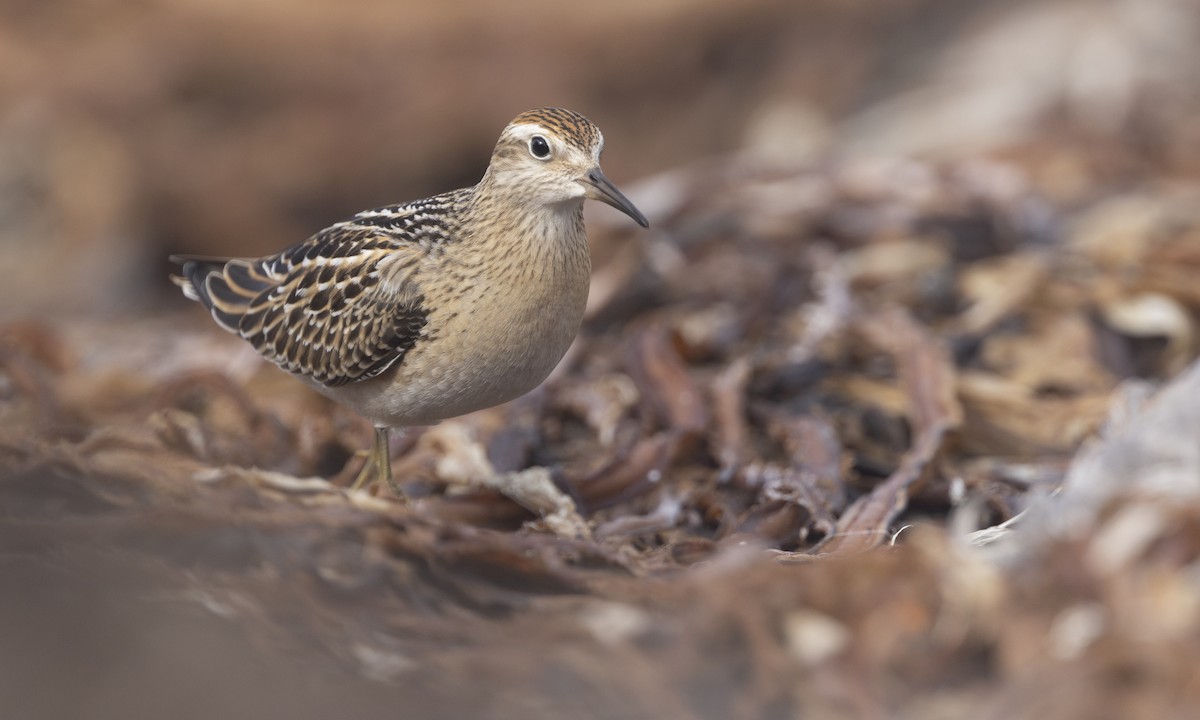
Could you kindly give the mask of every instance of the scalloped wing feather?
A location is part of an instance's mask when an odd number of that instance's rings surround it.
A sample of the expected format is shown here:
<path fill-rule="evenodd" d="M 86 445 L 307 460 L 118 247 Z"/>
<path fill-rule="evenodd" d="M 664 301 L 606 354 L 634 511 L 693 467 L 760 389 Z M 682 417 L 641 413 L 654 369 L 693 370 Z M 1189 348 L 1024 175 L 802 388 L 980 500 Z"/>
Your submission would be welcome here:
<path fill-rule="evenodd" d="M 410 279 L 397 288 L 384 285 L 378 264 L 398 252 L 409 254 L 415 263 L 418 249 L 381 240 L 353 228 L 335 227 L 285 254 L 304 255 L 303 262 L 287 257 L 266 259 L 244 265 L 231 261 L 224 273 L 209 275 L 207 283 L 215 317 L 222 313 L 237 317 L 237 332 L 261 353 L 284 369 L 332 387 L 377 376 L 402 359 L 420 337 L 427 317 L 419 290 Z"/>
<path fill-rule="evenodd" d="M 278 254 L 258 259 L 219 260 L 177 257 L 183 264 L 183 276 L 175 279 L 188 297 L 204 303 L 220 326 L 245 338 L 265 357 L 286 370 L 332 387 L 377 376 L 400 361 L 422 336 L 428 316 L 419 286 L 413 279 L 415 267 L 424 255 L 454 236 L 450 220 L 470 197 L 465 189 L 408 204 L 365 211 Z"/>

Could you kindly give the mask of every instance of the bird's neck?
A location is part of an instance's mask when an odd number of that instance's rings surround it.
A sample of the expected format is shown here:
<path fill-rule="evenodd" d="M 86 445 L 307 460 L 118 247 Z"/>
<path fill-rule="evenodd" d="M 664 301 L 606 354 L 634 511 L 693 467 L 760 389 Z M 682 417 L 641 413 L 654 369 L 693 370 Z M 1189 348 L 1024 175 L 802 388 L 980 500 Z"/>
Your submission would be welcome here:
<path fill-rule="evenodd" d="M 582 198 L 571 203 L 537 204 L 529 200 L 531 193 L 481 185 L 475 188 L 468 212 L 464 214 L 464 251 L 455 257 L 458 265 L 470 268 L 471 283 L 466 293 L 473 298 L 475 320 L 487 326 L 497 347 L 520 347 L 512 338 L 532 333 L 544 339 L 545 358 L 514 357 L 498 361 L 516 366 L 544 367 L 545 372 L 557 362 L 577 331 L 585 309 L 589 286 L 591 260 L 582 218 Z"/>
<path fill-rule="evenodd" d="M 468 216 L 470 257 L 463 256 L 462 261 L 475 267 L 482 285 L 498 288 L 519 288 L 516 294 L 503 301 L 507 305 L 527 307 L 529 318 L 563 312 L 574 324 L 573 335 L 586 300 L 591 267 L 590 253 L 584 229 L 581 199 L 567 203 L 539 204 L 532 202 L 530 192 L 481 184 L 475 190 Z"/>
<path fill-rule="evenodd" d="M 474 189 L 470 212 L 472 224 L 478 231 L 487 235 L 486 241 L 491 244 L 508 246 L 507 251 L 518 255 L 533 254 L 553 262 L 555 254 L 578 255 L 581 250 L 586 253 L 587 245 L 583 219 L 583 198 L 572 198 L 557 202 L 545 202 L 527 187 L 498 183 L 486 174 L 484 178 Z"/>

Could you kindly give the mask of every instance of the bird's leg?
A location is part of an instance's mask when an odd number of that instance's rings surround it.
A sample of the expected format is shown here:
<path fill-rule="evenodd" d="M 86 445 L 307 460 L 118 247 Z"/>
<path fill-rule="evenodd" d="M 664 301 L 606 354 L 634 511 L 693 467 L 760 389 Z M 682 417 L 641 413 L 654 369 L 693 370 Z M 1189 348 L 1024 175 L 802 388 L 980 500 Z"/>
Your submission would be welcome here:
<path fill-rule="evenodd" d="M 381 472 L 391 485 L 388 431 L 387 427 L 375 427 L 373 444 L 367 455 L 367 460 L 349 489 L 358 490 L 369 486 L 380 479 Z"/>
<path fill-rule="evenodd" d="M 376 438 L 375 443 L 377 454 L 376 465 L 380 474 L 394 494 L 400 498 L 404 497 L 402 490 L 392 475 L 390 459 L 389 427 L 375 427 Z"/>
<path fill-rule="evenodd" d="M 363 466 L 353 482 L 350 486 L 350 490 L 358 490 L 365 486 L 369 486 L 376 467 L 376 453 L 373 446 L 370 451 L 365 453 L 366 460 Z"/>

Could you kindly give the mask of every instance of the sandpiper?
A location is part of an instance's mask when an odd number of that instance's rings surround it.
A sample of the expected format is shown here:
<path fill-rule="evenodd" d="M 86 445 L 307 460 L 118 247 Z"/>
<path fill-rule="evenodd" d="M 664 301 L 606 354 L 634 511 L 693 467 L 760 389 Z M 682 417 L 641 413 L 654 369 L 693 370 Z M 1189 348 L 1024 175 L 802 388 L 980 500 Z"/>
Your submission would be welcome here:
<path fill-rule="evenodd" d="M 374 443 L 353 489 L 384 479 L 399 494 L 391 475 L 388 442 L 390 428 L 426 425 L 512 400 L 539 385 L 562 358 L 580 327 L 588 293 L 591 265 L 582 212 L 586 198 L 608 203 L 647 228 L 647 218 L 603 175 L 599 163 L 604 137 L 595 125 L 580 114 L 560 108 L 541 108 L 519 114 L 502 132 L 483 177 L 477 185 L 406 203 L 364 211 L 276 254 L 250 260 L 172 256 L 183 268 L 173 279 L 187 297 L 204 305 L 221 327 L 249 341 L 260 354 L 328 396 L 370 419 L 375 425 Z"/>

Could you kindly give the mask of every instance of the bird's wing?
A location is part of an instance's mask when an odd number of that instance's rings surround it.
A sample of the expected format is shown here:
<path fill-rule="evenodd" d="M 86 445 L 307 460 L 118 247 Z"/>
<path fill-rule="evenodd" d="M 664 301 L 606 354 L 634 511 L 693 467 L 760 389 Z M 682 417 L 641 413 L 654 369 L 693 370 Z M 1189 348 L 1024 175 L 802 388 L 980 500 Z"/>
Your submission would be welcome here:
<path fill-rule="evenodd" d="M 375 377 L 402 360 L 422 336 L 428 314 L 418 281 L 412 276 L 417 264 L 439 244 L 448 241 L 454 230 L 445 222 L 445 204 L 454 198 L 439 198 L 364 212 L 276 255 L 255 259 L 210 260 L 195 258 L 174 258 L 183 264 L 183 277 L 175 279 L 187 295 L 205 305 L 219 324 L 249 341 L 259 353 L 286 370 L 331 387 Z"/>

